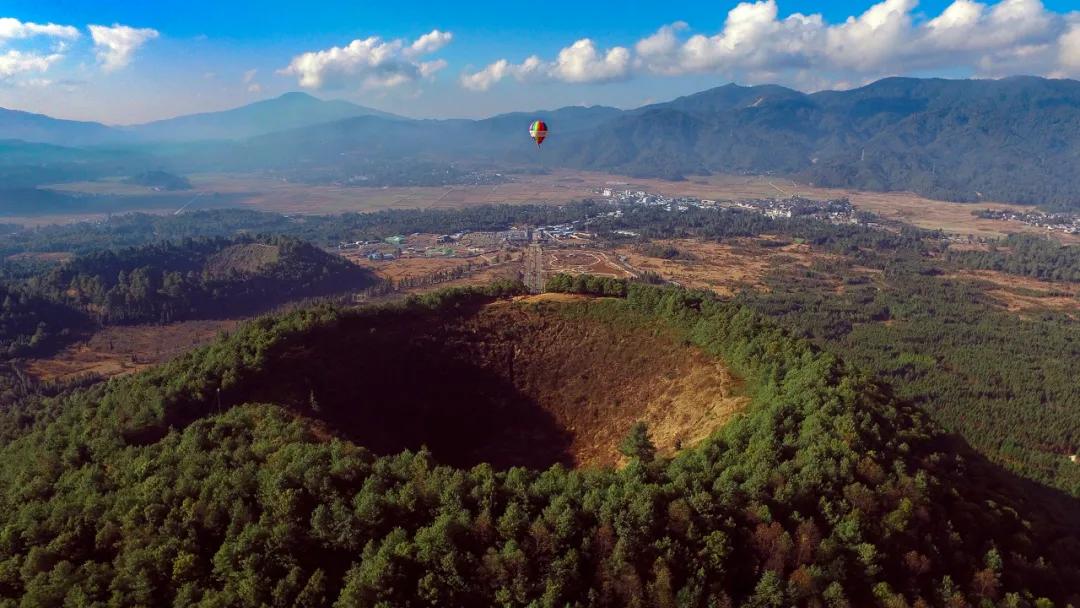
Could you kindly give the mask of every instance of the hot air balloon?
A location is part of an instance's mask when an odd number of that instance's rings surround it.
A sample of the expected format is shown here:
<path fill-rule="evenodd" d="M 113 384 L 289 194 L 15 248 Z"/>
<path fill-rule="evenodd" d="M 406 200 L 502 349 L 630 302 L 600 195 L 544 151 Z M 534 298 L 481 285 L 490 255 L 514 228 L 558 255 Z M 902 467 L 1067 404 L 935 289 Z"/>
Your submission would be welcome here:
<path fill-rule="evenodd" d="M 547 136 L 548 128 L 545 122 L 541 120 L 536 120 L 530 125 L 529 132 L 530 136 L 536 143 L 538 147 L 540 146 Z"/>

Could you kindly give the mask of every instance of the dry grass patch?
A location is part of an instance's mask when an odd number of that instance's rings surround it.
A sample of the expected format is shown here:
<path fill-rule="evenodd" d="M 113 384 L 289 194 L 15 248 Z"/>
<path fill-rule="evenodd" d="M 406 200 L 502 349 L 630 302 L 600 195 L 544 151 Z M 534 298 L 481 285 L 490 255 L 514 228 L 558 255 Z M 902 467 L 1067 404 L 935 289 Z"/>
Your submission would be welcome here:
<path fill-rule="evenodd" d="M 238 325 L 239 320 L 201 320 L 181 322 L 166 325 L 118 326 L 99 330 L 87 339 L 71 345 L 51 357 L 30 359 L 26 361 L 26 372 L 41 380 L 69 379 L 90 374 L 109 377 L 131 373 L 168 360 L 187 351 L 210 342 L 222 331 L 230 331 Z"/>

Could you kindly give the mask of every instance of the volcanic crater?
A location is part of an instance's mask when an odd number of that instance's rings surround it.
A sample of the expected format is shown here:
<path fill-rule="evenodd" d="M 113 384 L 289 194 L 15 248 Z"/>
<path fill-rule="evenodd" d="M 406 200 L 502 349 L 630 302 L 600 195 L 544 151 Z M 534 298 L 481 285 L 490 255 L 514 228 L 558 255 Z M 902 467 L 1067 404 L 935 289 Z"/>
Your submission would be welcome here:
<path fill-rule="evenodd" d="M 303 340 L 287 340 L 261 375 L 270 379 L 251 399 L 287 404 L 319 420 L 318 427 L 383 455 L 426 446 L 438 462 L 465 467 L 487 462 L 498 468 L 517 466 L 544 468 L 559 463 L 569 467 L 619 465 L 623 460 L 617 446 L 636 421 L 644 421 L 660 454 L 669 455 L 702 439 L 746 406 L 748 398 L 742 394 L 741 383 L 722 363 L 678 338 L 674 331 L 653 320 L 645 320 L 613 302 L 573 296 L 546 295 L 431 312 L 388 312 L 351 316 L 311 331 Z"/>

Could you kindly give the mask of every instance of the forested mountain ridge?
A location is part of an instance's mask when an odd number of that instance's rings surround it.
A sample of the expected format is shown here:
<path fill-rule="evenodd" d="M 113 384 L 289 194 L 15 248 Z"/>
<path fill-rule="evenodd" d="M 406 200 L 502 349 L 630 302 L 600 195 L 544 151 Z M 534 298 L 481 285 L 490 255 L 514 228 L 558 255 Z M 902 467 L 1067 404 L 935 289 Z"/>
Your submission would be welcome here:
<path fill-rule="evenodd" d="M 490 298 L 473 291 L 442 292 L 395 308 L 354 312 L 317 308 L 259 320 L 215 344 L 148 372 L 36 405 L 36 421 L 27 426 L 19 411 L 3 418 L 0 474 L 0 598 L 46 607 L 69 602 L 162 605 L 422 606 L 429 605 L 678 606 L 940 606 L 947 605 L 1061 606 L 1078 600 L 1075 529 L 1055 528 L 1008 495 L 968 476 L 973 469 L 918 412 L 891 399 L 888 389 L 739 306 L 699 293 L 631 285 L 626 299 L 546 306 L 544 314 L 584 317 L 599 323 L 663 324 L 729 365 L 747 380 L 752 409 L 701 444 L 670 460 L 654 458 L 645 437 L 625 445 L 631 464 L 619 470 L 456 469 L 439 463 L 427 452 L 377 455 L 312 423 L 345 401 L 321 399 L 315 385 L 310 398 L 281 405 L 245 403 L 249 396 L 273 394 L 272 362 L 292 351 L 319 358 L 321 341 L 352 333 L 361 337 L 404 319 L 466 318 Z M 373 407 L 361 399 L 350 407 Z"/>
<path fill-rule="evenodd" d="M 633 113 L 598 128 L 596 133 L 566 143 L 564 163 L 649 176 L 676 177 L 702 171 L 786 174 L 821 185 L 876 190 L 910 190 L 929 197 L 963 201 L 1002 200 L 1067 208 L 1079 206 L 1072 181 L 1080 166 L 1080 81 L 1019 78 L 957 81 L 890 78 L 851 91 L 827 91 L 807 95 L 777 87 L 723 87 Z M 677 162 L 656 165 L 654 156 L 668 145 L 680 151 Z M 561 147 L 553 136 L 551 147 Z"/>

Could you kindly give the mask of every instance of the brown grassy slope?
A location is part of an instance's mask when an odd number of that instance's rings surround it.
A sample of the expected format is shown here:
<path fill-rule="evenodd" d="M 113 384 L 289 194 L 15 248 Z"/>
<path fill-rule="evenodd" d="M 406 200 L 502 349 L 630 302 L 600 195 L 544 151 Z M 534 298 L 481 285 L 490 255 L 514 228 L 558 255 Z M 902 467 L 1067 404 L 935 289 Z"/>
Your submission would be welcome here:
<path fill-rule="evenodd" d="M 232 274 L 243 276 L 256 274 L 262 269 L 278 262 L 280 258 L 280 248 L 274 245 L 258 243 L 244 243 L 226 247 L 209 258 L 206 263 L 205 270 L 213 279 L 224 279 Z"/>

